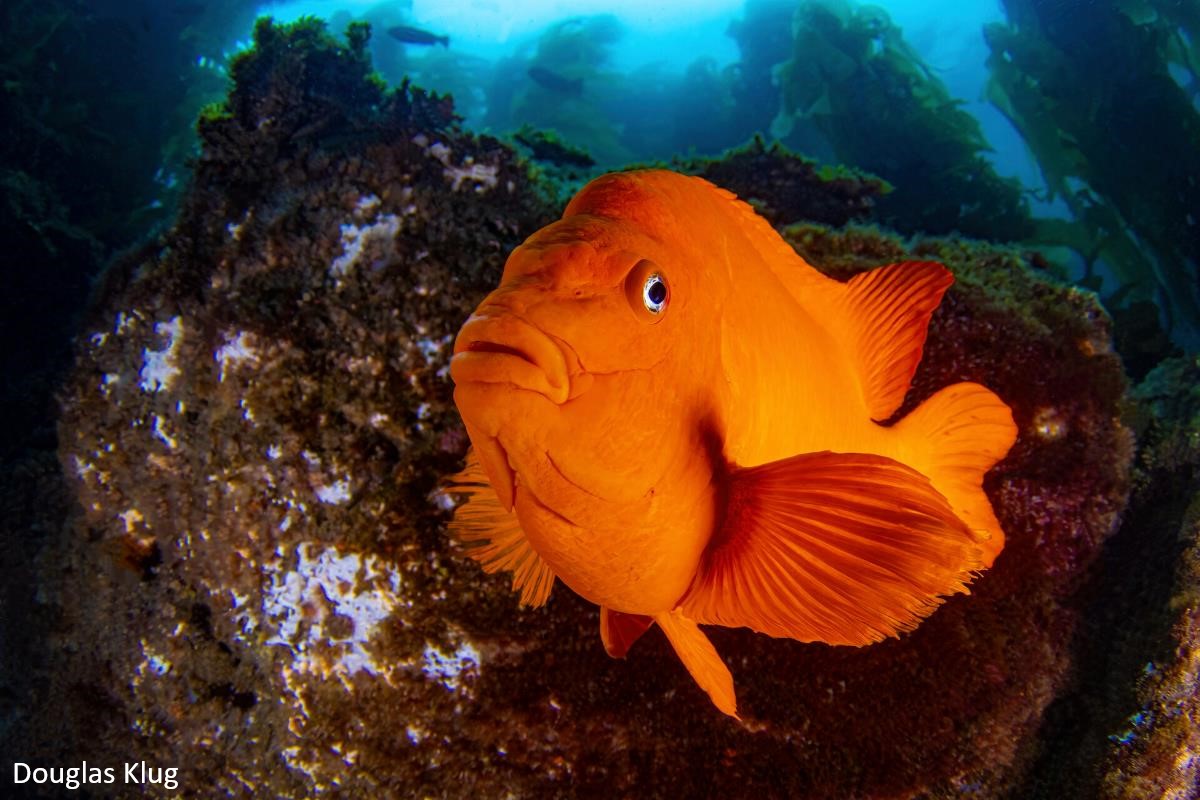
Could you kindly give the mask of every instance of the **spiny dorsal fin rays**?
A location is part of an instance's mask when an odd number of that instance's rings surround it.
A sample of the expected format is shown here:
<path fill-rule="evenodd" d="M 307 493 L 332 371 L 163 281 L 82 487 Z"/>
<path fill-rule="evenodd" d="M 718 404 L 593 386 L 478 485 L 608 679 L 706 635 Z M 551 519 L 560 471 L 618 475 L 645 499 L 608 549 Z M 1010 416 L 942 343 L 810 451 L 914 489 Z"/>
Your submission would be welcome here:
<path fill-rule="evenodd" d="M 935 262 L 912 261 L 900 262 L 858 274 L 845 284 L 830 278 L 808 265 L 753 208 L 730 191 L 713 186 L 713 190 L 728 202 L 747 230 L 752 231 L 751 244 L 805 307 L 826 309 L 839 304 L 846 308 L 839 337 L 851 342 L 851 356 L 857 360 L 864 401 L 873 420 L 887 420 L 902 403 L 921 357 L 931 316 L 954 279 L 948 269 Z M 831 322 L 839 317 L 829 316 Z"/>
<path fill-rule="evenodd" d="M 448 479 L 441 491 L 448 495 L 468 495 L 467 500 L 457 509 L 448 531 L 465 546 L 467 555 L 480 563 L 485 572 L 512 571 L 512 590 L 520 592 L 520 604 L 537 608 L 547 602 L 555 581 L 554 573 L 529 544 L 515 514 L 505 509 L 490 484 L 472 448 L 468 453 L 466 465 L 462 471 Z"/>
<path fill-rule="evenodd" d="M 768 635 L 835 644 L 864 645 L 913 628 L 941 603 L 944 596 L 963 591 L 981 564 L 981 545 L 925 476 L 898 462 L 878 455 L 822 453 L 800 455 L 756 467 L 735 470 L 730 480 L 728 508 L 723 526 L 704 556 L 696 578 L 680 604 L 680 611 L 700 623 L 748 627 Z"/>
<path fill-rule="evenodd" d="M 845 334 L 857 363 L 864 400 L 871 418 L 880 421 L 890 418 L 902 403 L 921 358 L 931 316 L 954 281 L 953 275 L 943 266 L 935 262 L 910 261 L 888 265 L 854 276 L 846 285 L 841 299 L 848 311 L 841 318 L 846 327 Z"/>

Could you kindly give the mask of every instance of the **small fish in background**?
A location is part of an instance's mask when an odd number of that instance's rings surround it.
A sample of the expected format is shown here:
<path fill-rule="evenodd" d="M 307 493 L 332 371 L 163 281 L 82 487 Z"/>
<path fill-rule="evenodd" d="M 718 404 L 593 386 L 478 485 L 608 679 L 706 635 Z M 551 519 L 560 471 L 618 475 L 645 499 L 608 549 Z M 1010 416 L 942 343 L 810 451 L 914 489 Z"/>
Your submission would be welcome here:
<path fill-rule="evenodd" d="M 440 35 L 415 27 L 403 25 L 388 27 L 387 32 L 394 39 L 406 44 L 429 46 L 440 44 L 444 47 L 448 47 L 450 42 L 449 35 Z"/>
<path fill-rule="evenodd" d="M 527 72 L 530 78 L 542 87 L 559 93 L 579 96 L 582 92 L 583 83 L 582 78 L 569 79 L 553 71 L 541 66 L 532 66 Z"/>
<path fill-rule="evenodd" d="M 1017 434 L 1009 407 L 985 386 L 966 382 L 944 387 L 892 425 L 922 354 L 930 318 L 954 277 L 932 261 L 891 264 L 839 283 L 810 266 L 748 205 L 706 181 L 659 169 L 606 175 L 583 187 L 557 221 L 537 232 L 509 256 L 499 287 L 485 298 L 457 335 L 451 365 L 456 401 L 472 444 L 465 468 L 447 490 L 467 495 L 451 526 L 487 572 L 510 570 L 523 605 L 545 604 L 556 578 L 600 607 L 600 635 L 608 654 L 620 658 L 650 626 L 660 626 L 683 663 L 721 712 L 738 715 L 732 676 L 698 624 L 737 626 L 799 641 L 862 646 L 912 629 L 996 559 L 1005 537 L 982 486 L 984 474 L 1007 453 Z"/>

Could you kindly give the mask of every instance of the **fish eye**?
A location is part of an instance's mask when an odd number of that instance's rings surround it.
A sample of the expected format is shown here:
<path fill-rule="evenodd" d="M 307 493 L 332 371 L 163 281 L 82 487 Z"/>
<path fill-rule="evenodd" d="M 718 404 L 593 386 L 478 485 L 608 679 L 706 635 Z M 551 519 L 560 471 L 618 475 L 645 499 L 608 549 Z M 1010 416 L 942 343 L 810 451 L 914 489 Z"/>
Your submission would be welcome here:
<path fill-rule="evenodd" d="M 644 321 L 657 322 L 665 313 L 671 294 L 668 282 L 664 272 L 657 264 L 648 260 L 640 260 L 632 269 L 626 279 L 625 287 L 627 298 L 633 311 Z"/>
<path fill-rule="evenodd" d="M 660 313 L 665 306 L 667 295 L 667 288 L 665 282 L 659 273 L 654 273 L 646 279 L 643 288 L 643 303 L 647 310 L 655 314 Z"/>

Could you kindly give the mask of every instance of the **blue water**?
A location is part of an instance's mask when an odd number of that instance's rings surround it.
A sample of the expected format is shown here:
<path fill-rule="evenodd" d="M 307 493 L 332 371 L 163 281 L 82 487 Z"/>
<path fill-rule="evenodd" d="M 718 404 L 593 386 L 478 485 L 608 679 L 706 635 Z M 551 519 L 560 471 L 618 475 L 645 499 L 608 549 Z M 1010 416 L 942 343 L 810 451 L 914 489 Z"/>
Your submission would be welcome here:
<path fill-rule="evenodd" d="M 558 133 L 566 142 L 586 148 L 603 170 L 681 155 L 716 155 L 760 132 L 812 157 L 880 171 L 878 165 L 854 163 L 820 126 L 781 116 L 781 71 L 792 54 L 793 10 L 805 4 L 786 0 L 721 0 L 650 2 L 643 0 L 410 0 L 387 2 L 303 0 L 259 5 L 258 10 L 285 22 L 315 14 L 340 32 L 350 20 L 368 21 L 374 29 L 371 50 L 376 68 L 394 85 L 407 76 L 420 86 L 452 95 L 468 129 L 505 137 L 525 124 Z M 1071 174 L 1056 187 L 1047 185 L 1041 166 L 1022 135 L 988 97 L 990 49 L 983 34 L 988 24 L 1012 24 L 1032 7 L 1040 25 L 1080 26 L 1104 19 L 1105 3 L 1088 5 L 1068 0 L 966 0 L 888 0 L 870 5 L 830 0 L 822 4 L 843 17 L 869 9 L 880 9 L 908 49 L 960 108 L 978 121 L 986 149 L 981 155 L 1000 177 L 1018 180 L 1031 213 L 1041 219 L 1070 219 L 1089 205 L 1094 188 Z M 1063 274 L 1099 291 L 1102 297 L 1155 299 L 1164 307 L 1162 323 L 1182 345 L 1200 346 L 1200 295 L 1172 275 L 1197 269 L 1188 256 L 1164 253 L 1164 237 L 1195 235 L 1195 220 L 1173 210 L 1178 219 L 1154 232 L 1132 228 L 1124 246 L 1141 249 L 1148 236 L 1159 241 L 1148 262 L 1113 263 L 1119 248 L 1097 246 L 1108 234 L 1091 219 L 1088 246 L 1054 247 L 1040 240 Z M 1164 71 L 1177 85 L 1194 94 L 1193 107 L 1200 107 L 1195 52 L 1174 58 Z M 405 44 L 386 32 L 398 24 L 449 37 L 450 46 Z M 1131 24 L 1155 24 L 1164 16 L 1152 0 Z M 528 70 L 544 66 L 560 84 L 548 88 Z M 775 21 L 737 39 L 736 29 L 766 17 Z M 1178 31 L 1181 49 L 1194 50 L 1184 21 Z M 211 68 L 228 54 L 199 54 Z M 756 96 L 731 96 L 752 83 Z M 1122 205 L 1105 197 L 1103 213 Z M 911 170 L 905 174 L 908 192 L 914 191 Z M 1083 250 L 1094 263 L 1085 274 Z M 1188 20 L 1178 8 L 1166 16 Z M 1147 36 L 1164 36 L 1162 26 Z M 934 181 L 928 191 L 945 191 Z M 1123 213 L 1131 213 L 1127 194 Z"/>
<path fill-rule="evenodd" d="M 138 186 L 137 208 L 167 213 L 182 187 L 197 141 L 188 133 L 201 105 L 223 99 L 232 55 L 249 46 L 254 18 L 263 13 L 285 23 L 307 15 L 321 17 L 339 36 L 353 20 L 372 24 L 372 63 L 385 80 L 451 94 L 466 129 L 508 139 L 524 125 L 553 133 L 595 158 L 594 172 L 677 157 L 719 154 L 760 134 L 819 161 L 863 168 L 895 183 L 910 207 L 949 197 L 944 206 L 976 218 L 956 229 L 979 238 L 1017 241 L 1045 252 L 1061 274 L 1099 292 L 1115 312 L 1123 306 L 1159 304 L 1162 326 L 1178 346 L 1200 349 L 1200 218 L 1198 190 L 1175 179 L 1183 172 L 1147 163 L 1121 171 L 1129 150 L 1182 146 L 1190 130 L 1200 137 L 1200 16 L 1176 0 L 1146 0 L 1129 12 L 1116 0 L 887 0 L 867 5 L 841 0 L 658 0 L 401 0 L 378 2 L 359 0 L 162 0 L 91 0 L 78 28 L 30 12 L 29 34 L 63 59 L 79 58 L 85 47 L 111 52 L 33 84 L 13 79 L 32 131 L 45 124 L 32 101 L 40 91 L 61 93 L 44 104 L 96 103 L 90 122 L 103 136 L 128 135 L 132 156 L 111 168 Z M 935 170 L 950 171 L 932 132 L 903 124 L 917 102 L 895 89 L 834 33 L 814 45 L 826 55 L 795 57 L 802 16 L 819 4 L 844 20 L 886 15 L 885 31 L 870 45 L 892 54 L 894 46 L 946 95 L 946 130 L 966 113 L 978 123 L 983 152 L 952 161 L 959 172 L 987 170 L 1018 183 L 1024 207 L 1037 219 L 1087 221 L 1047 238 L 1042 224 L 1034 237 L 1016 225 L 980 225 L 996 195 L 914 170 L 929 153 Z M 1034 148 L 992 101 L 987 26 L 998 26 L 1024 50 L 1022 70 L 1044 106 L 1064 110 Z M 1057 77 L 1053 68 L 1031 77 L 1024 67 L 1055 61 L 1057 47 L 1067 48 L 1072 84 L 1042 88 Z M 905 234 L 952 232 L 956 220 L 942 212 L 936 225 L 879 217 Z M 402 42 L 388 30 L 402 25 L 448 39 L 448 46 Z M 863 135 L 846 122 L 846 97 L 858 108 L 860 96 L 874 109 Z M 1047 144 L 1075 162 L 1059 176 L 1046 163 Z M 899 153 L 888 153 L 887 118 L 895 112 Z M 85 136 L 74 171 L 94 168 Z M 1090 135 L 1111 128 L 1123 137 L 1107 147 Z M 784 109 L 786 89 L 799 87 L 801 109 Z M 842 109 L 828 112 L 830 87 L 835 87 Z M 1174 163 L 1183 153 L 1162 152 L 1158 165 Z M 1141 182 L 1150 188 L 1148 208 L 1139 196 Z M 96 125 L 96 113 L 109 113 L 114 121 Z M 992 216 L 1011 217 L 1015 201 Z M 59 133 L 77 133 L 65 117 Z M 889 175 L 891 160 L 907 162 Z M 148 183 L 159 197 L 142 197 Z"/>
<path fill-rule="evenodd" d="M 375 30 L 372 48 L 382 73 L 395 84 L 407 73 L 426 88 L 460 94 L 462 86 L 444 75 L 447 58 L 457 60 L 462 68 L 476 74 L 495 68 L 503 59 L 528 55 L 535 50 L 537 41 L 553 24 L 575 17 L 611 15 L 620 27 L 619 36 L 608 47 L 607 67 L 626 76 L 652 70 L 656 76 L 681 78 L 691 64 L 710 58 L 719 70 L 740 60 L 737 44 L 727 33 L 731 23 L 744 17 L 743 0 L 671 0 L 649 3 L 636 0 L 595 0 L 591 2 L 558 2 L 554 0 L 420 0 L 397 2 L 303 0 L 260 6 L 260 12 L 288 22 L 308 14 L 342 22 L 350 17 L 372 22 Z M 981 33 L 983 24 L 1005 20 L 998 3 L 985 0 L 926 0 L 899 2 L 879 2 L 908 41 L 970 113 L 980 121 L 993 152 L 987 155 L 1001 175 L 1014 176 L 1032 188 L 1044 188 L 1038 168 L 1012 125 L 985 100 L 984 89 L 988 76 L 984 63 L 989 53 Z M 451 37 L 451 56 L 440 48 L 406 47 L 385 35 L 387 26 L 405 23 Z M 462 101 L 468 128 L 487 130 L 477 105 Z M 406 70 L 389 71 L 395 51 L 408 51 Z M 644 152 L 631 148 L 634 159 L 660 157 L 660 152 Z M 1062 213 L 1062 206 L 1042 206 L 1042 213 Z M 624 122 L 614 114 L 614 125 Z"/>

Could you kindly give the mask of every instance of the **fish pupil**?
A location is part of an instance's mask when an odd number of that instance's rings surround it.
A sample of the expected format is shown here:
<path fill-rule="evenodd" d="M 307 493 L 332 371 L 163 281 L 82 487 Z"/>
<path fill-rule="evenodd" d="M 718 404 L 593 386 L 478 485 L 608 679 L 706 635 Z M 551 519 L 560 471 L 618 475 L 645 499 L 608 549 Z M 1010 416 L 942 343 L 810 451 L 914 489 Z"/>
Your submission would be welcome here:
<path fill-rule="evenodd" d="M 644 292 L 647 308 L 651 311 L 656 313 L 660 310 L 667 297 L 667 288 L 661 277 L 656 274 L 650 276 L 647 280 L 645 285 Z"/>

